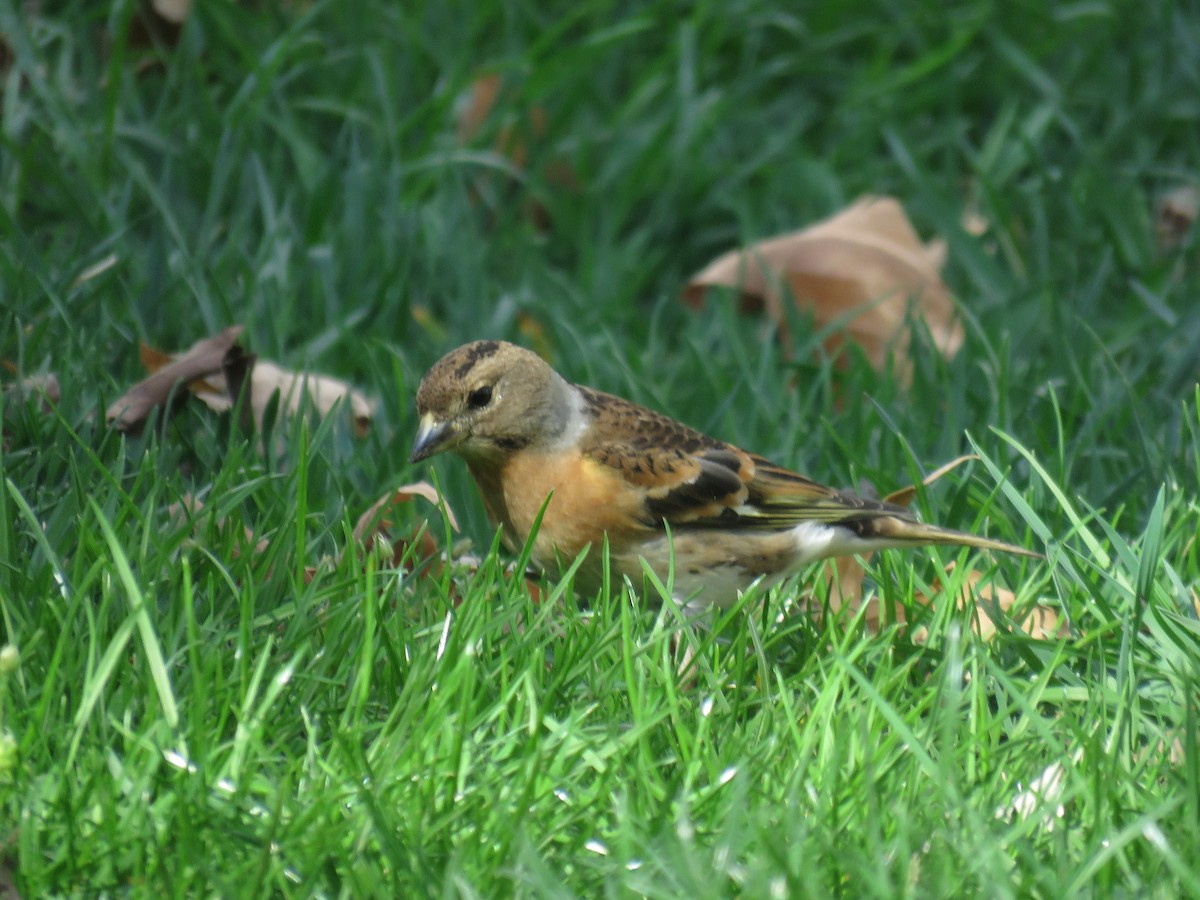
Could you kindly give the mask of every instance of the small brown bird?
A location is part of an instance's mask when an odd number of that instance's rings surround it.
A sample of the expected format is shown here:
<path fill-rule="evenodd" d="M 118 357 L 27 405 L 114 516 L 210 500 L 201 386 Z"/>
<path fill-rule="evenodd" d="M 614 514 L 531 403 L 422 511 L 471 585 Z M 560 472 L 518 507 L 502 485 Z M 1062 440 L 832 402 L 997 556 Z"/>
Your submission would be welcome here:
<path fill-rule="evenodd" d="M 410 458 L 413 463 L 448 450 L 465 459 L 492 521 L 502 526 L 505 542 L 516 551 L 523 547 L 545 505 L 531 555 L 541 568 L 566 567 L 588 547 L 592 549 L 575 577 L 582 588 L 596 589 L 602 576 L 602 543 L 607 535 L 614 572 L 640 581 L 643 559 L 665 583 L 673 554 L 675 599 L 692 607 L 729 606 L 755 581 L 775 582 L 818 559 L 928 544 L 959 545 L 1037 557 L 1036 553 L 1006 543 L 921 523 L 907 509 L 827 487 L 624 399 L 566 381 L 536 354 L 503 341 L 477 341 L 452 350 L 428 370 L 415 396 L 421 423 Z"/>

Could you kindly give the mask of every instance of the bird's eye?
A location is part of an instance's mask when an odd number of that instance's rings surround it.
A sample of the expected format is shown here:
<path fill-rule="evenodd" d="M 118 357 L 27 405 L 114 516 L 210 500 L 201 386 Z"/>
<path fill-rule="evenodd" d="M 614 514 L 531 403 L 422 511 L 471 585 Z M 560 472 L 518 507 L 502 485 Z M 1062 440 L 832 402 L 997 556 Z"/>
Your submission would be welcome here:
<path fill-rule="evenodd" d="M 487 406 L 491 402 L 493 394 L 492 387 L 486 385 L 472 391 L 468 396 L 468 405 L 473 409 L 481 409 Z"/>

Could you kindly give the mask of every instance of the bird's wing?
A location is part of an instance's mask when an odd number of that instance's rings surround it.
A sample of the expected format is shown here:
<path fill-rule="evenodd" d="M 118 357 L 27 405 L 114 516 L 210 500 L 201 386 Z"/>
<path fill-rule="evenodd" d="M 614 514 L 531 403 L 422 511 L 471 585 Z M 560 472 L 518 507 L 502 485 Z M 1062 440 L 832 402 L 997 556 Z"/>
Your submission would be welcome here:
<path fill-rule="evenodd" d="M 847 523 L 884 517 L 915 521 L 913 514 L 904 507 L 829 487 L 759 457 L 751 457 L 756 465 L 754 477 L 748 483 L 749 495 L 743 511 L 748 525 L 772 528 L 788 527 L 805 522 Z"/>
<path fill-rule="evenodd" d="M 844 522 L 882 517 L 912 518 L 910 513 L 902 508 L 832 489 L 622 398 L 580 387 L 591 422 L 580 449 L 584 456 L 619 473 L 629 486 L 643 492 L 644 523 L 660 528 L 664 522 L 674 529 L 711 527 L 779 530 L 805 522 Z"/>

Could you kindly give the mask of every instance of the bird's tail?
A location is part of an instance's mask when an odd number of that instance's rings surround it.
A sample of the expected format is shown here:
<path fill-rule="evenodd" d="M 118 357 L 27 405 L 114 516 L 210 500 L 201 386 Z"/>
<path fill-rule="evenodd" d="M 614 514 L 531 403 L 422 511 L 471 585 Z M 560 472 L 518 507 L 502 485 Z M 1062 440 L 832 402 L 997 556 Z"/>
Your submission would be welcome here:
<path fill-rule="evenodd" d="M 858 519 L 852 524 L 846 523 L 862 540 L 881 546 L 898 547 L 924 545 L 954 545 L 1007 553 L 1038 559 L 1044 558 L 1041 554 L 1009 543 L 924 523 L 916 520 L 891 515 Z"/>

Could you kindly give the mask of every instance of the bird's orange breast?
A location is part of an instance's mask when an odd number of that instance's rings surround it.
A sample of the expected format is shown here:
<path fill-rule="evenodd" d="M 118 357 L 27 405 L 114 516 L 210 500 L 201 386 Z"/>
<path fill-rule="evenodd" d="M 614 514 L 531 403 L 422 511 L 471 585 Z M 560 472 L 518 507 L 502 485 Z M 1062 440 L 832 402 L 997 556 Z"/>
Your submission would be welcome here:
<path fill-rule="evenodd" d="M 499 466 L 474 465 L 470 468 L 491 518 L 504 527 L 507 539 L 519 547 L 525 543 L 544 504 L 546 508 L 534 547 L 534 559 L 544 567 L 554 563 L 557 555 L 569 563 L 590 543 L 597 554 L 606 534 L 613 549 L 623 547 L 645 535 L 644 512 L 644 490 L 627 482 L 618 471 L 582 456 L 578 451 L 559 453 L 539 453 L 526 451 L 513 456 Z"/>

